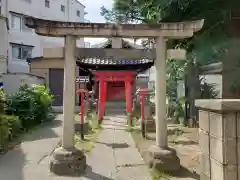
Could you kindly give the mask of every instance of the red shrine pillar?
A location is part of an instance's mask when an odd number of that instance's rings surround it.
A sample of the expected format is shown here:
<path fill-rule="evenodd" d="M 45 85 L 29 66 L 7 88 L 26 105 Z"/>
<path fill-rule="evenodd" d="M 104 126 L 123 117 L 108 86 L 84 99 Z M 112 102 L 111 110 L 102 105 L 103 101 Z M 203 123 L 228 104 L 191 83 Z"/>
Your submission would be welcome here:
<path fill-rule="evenodd" d="M 125 80 L 125 87 L 126 103 L 126 112 L 128 116 L 129 120 L 129 124 L 132 125 L 132 82 L 129 80 Z"/>
<path fill-rule="evenodd" d="M 98 100 L 98 121 L 99 121 L 103 120 L 101 119 L 102 117 L 102 113 L 101 108 L 102 104 L 103 92 L 103 88 L 104 84 L 103 80 L 99 80 L 99 92 L 98 97 L 99 95 Z"/>
<path fill-rule="evenodd" d="M 106 110 L 105 106 L 106 108 L 107 93 L 107 83 L 108 82 L 104 81 L 103 86 L 103 96 L 102 100 L 103 98 L 102 107 L 102 118 L 105 114 L 105 108 Z"/>

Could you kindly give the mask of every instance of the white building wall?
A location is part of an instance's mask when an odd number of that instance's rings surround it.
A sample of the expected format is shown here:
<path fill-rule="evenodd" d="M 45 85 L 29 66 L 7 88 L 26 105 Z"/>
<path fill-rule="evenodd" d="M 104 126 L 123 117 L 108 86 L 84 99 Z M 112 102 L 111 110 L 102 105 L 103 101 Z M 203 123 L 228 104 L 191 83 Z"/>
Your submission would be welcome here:
<path fill-rule="evenodd" d="M 26 45 L 33 48 L 31 57 L 38 57 L 43 55 L 43 47 L 59 47 L 64 46 L 64 42 L 63 38 L 44 37 L 36 35 L 32 29 L 25 30 L 13 29 L 12 25 L 14 22 L 12 17 L 12 13 L 20 16 L 27 15 L 32 16 L 43 19 L 56 20 L 61 21 L 84 22 L 84 11 L 85 7 L 80 3 L 76 0 L 49 0 L 50 4 L 49 8 L 45 6 L 45 0 L 2 0 L 3 8 L 8 9 L 5 13 L 5 15 L 8 11 L 9 25 L 10 28 L 9 33 L 9 49 L 8 53 L 9 61 L 8 68 L 10 72 L 24 72 L 29 73 L 29 66 L 26 60 L 19 59 L 13 58 L 12 53 L 12 44 L 22 45 Z M 77 42 L 77 47 L 84 47 L 84 40 L 80 38 Z M 64 6 L 65 9 L 64 13 L 61 9 L 61 6 Z M 77 10 L 80 11 L 80 16 L 77 16 Z"/>
<path fill-rule="evenodd" d="M 39 77 L 24 73 L 10 73 L 6 74 L 3 74 L 2 77 L 3 85 L 3 89 L 6 94 L 12 94 L 17 92 L 22 85 L 26 84 L 30 86 L 32 86 L 34 84 L 40 84 L 44 85 L 45 83 L 45 79 L 40 77 Z"/>
<path fill-rule="evenodd" d="M 4 16 L 3 18 L 0 14 L 0 74 L 8 72 L 7 71 L 7 58 L 8 42 L 8 35 L 7 24 L 7 20 Z"/>

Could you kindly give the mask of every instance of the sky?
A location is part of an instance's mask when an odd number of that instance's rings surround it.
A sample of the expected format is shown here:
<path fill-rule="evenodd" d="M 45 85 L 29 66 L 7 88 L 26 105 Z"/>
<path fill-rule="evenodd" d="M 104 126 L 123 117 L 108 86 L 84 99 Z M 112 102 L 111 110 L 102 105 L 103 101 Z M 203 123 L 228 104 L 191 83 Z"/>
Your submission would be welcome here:
<path fill-rule="evenodd" d="M 91 22 L 98 22 L 103 23 L 105 22 L 104 17 L 103 18 L 100 14 L 100 10 L 101 6 L 105 6 L 106 8 L 111 9 L 113 4 L 113 0 L 77 0 L 80 2 L 86 7 L 85 10 L 88 14 L 85 15 L 85 19 L 90 21 Z M 85 38 L 85 42 L 86 41 L 91 43 L 91 45 L 99 43 L 104 41 L 104 39 L 102 38 Z"/>

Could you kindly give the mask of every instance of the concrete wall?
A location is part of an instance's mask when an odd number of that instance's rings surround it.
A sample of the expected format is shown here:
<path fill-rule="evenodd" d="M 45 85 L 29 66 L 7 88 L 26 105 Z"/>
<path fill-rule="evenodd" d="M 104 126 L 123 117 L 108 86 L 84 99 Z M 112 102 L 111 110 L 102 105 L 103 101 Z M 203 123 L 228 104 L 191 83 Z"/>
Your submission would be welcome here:
<path fill-rule="evenodd" d="M 50 8 L 46 8 L 44 0 L 39 1 L 33 0 L 29 3 L 23 0 L 3 0 L 2 4 L 3 3 L 8 10 L 8 15 L 10 28 L 9 35 L 9 49 L 8 53 L 9 59 L 9 72 L 29 72 L 29 67 L 28 63 L 24 60 L 13 59 L 12 52 L 11 43 L 21 44 L 24 45 L 33 46 L 32 57 L 37 57 L 43 55 L 43 47 L 60 47 L 64 46 L 64 39 L 62 38 L 44 37 L 36 35 L 33 30 L 28 29 L 24 31 L 20 30 L 15 30 L 11 28 L 12 18 L 12 12 L 18 14 L 20 16 L 24 15 L 28 15 L 44 19 L 56 20 L 63 21 L 84 22 L 84 8 L 85 8 L 82 4 L 75 0 L 58 0 L 50 1 Z M 77 41 L 77 47 L 84 47 L 84 42 L 82 38 Z M 61 12 L 61 5 L 65 5 L 65 12 Z M 78 9 L 80 12 L 80 17 L 78 17 L 76 12 Z"/>
<path fill-rule="evenodd" d="M 54 69 L 64 69 L 64 61 L 63 59 L 55 58 L 48 58 L 50 59 L 45 58 L 47 59 L 35 60 L 35 61 L 33 60 L 30 65 L 30 73 L 34 75 L 43 77 L 45 80 L 46 86 L 49 87 L 49 71 L 51 68 Z M 76 75 L 77 77 L 79 73 L 79 69 L 77 65 L 76 70 Z M 76 95 L 76 103 L 80 102 L 79 101 L 79 97 L 80 96 Z M 48 55 L 51 55 L 52 51 L 49 51 L 49 54 L 45 51 L 44 50 L 46 56 Z M 77 82 L 76 85 L 76 91 L 79 87 L 79 85 Z M 61 80 L 62 79 L 58 79 L 57 78 L 56 83 Z M 53 53 L 53 55 L 57 55 L 57 53 Z M 63 82 L 63 79 L 62 80 Z"/>
<path fill-rule="evenodd" d="M 41 77 L 35 76 L 30 74 L 22 73 L 7 73 L 9 74 L 4 74 L 2 75 L 3 85 L 3 89 L 6 94 L 11 94 L 17 92 L 20 87 L 25 84 L 29 85 L 30 86 L 34 84 L 45 84 L 45 79 Z"/>
<path fill-rule="evenodd" d="M 8 40 L 8 36 L 7 23 L 7 19 L 1 16 L 0 17 L 0 74 L 8 72 L 7 71 L 7 56 Z"/>
<path fill-rule="evenodd" d="M 64 60 L 60 59 L 44 59 L 42 60 L 38 60 L 31 62 L 30 67 L 30 72 L 31 74 L 39 76 L 44 77 L 46 81 L 46 85 L 49 86 L 49 70 L 50 68 L 63 69 L 64 67 Z"/>
<path fill-rule="evenodd" d="M 239 180 L 240 170 L 239 166 L 240 158 L 240 148 L 239 144 L 240 140 L 240 123 L 239 119 L 240 103 L 239 99 L 232 100 L 228 99 L 215 100 L 211 99 L 212 100 L 197 100 L 196 105 L 199 109 L 199 145 L 201 150 L 200 163 L 200 172 L 201 180 Z"/>

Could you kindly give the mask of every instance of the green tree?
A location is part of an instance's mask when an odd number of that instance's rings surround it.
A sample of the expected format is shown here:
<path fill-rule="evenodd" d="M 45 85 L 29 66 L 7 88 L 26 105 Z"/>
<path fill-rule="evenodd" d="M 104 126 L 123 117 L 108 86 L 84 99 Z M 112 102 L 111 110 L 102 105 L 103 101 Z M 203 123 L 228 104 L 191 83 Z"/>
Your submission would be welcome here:
<path fill-rule="evenodd" d="M 108 22 L 116 22 L 146 23 L 171 22 L 185 21 L 188 20 L 205 19 L 205 23 L 203 29 L 192 38 L 181 40 L 169 41 L 169 47 L 185 47 L 188 51 L 189 59 L 194 59 L 201 64 L 210 64 L 208 63 L 219 61 L 228 44 L 228 39 L 226 31 L 226 24 L 227 24 L 231 13 L 234 9 L 234 7 L 239 7 L 240 2 L 237 0 L 200 0 L 202 1 L 196 0 L 114 0 L 113 8 L 109 10 L 104 7 L 101 8 L 101 13 Z M 149 41 L 144 41 L 145 44 Z"/>
<path fill-rule="evenodd" d="M 101 11 L 107 22 L 136 23 L 149 23 L 172 22 L 187 21 L 203 19 L 205 20 L 203 29 L 191 38 L 180 40 L 169 40 L 167 44 L 168 48 L 185 48 L 187 51 L 187 61 L 184 63 L 179 63 L 175 61 L 169 61 L 167 65 L 167 92 L 169 97 L 173 99 L 176 97 L 177 81 L 183 78 L 185 74 L 189 74 L 191 77 L 191 67 L 196 67 L 196 65 L 204 65 L 216 62 L 221 61 L 221 58 L 226 52 L 231 40 L 228 33 L 228 25 L 232 12 L 236 11 L 240 4 L 240 0 L 162 0 L 114 0 L 113 8 L 109 10 L 102 6 Z M 150 44 L 154 43 L 153 39 L 142 40 L 142 44 L 147 48 L 149 48 Z M 193 82 L 196 80 L 190 78 Z"/>

